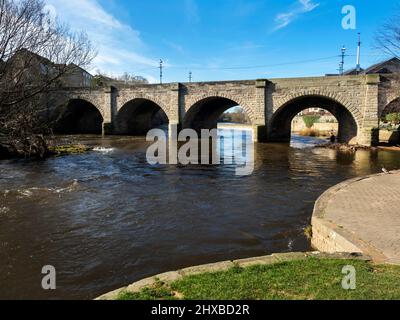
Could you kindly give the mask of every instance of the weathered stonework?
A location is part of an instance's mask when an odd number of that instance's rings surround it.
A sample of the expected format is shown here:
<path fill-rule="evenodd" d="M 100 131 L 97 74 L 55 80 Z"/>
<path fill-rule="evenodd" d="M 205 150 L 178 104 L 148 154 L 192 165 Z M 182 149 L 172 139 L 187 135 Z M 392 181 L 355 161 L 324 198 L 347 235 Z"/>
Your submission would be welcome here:
<path fill-rule="evenodd" d="M 170 124 L 180 127 L 193 127 L 195 122 L 199 127 L 209 128 L 215 126 L 216 119 L 213 110 L 217 113 L 231 106 L 240 105 L 246 112 L 256 132 L 256 137 L 260 141 L 287 140 L 289 135 L 288 128 L 292 116 L 300 110 L 309 107 L 320 107 L 332 112 L 342 124 L 343 140 L 364 145 L 370 145 L 376 143 L 376 130 L 379 125 L 379 118 L 386 106 L 394 100 L 400 97 L 400 76 L 361 75 L 359 76 L 299 78 L 285 79 L 236 81 L 193 83 L 177 83 L 157 85 L 141 85 L 118 88 L 111 88 L 99 90 L 82 90 L 66 89 L 57 93 L 58 105 L 65 105 L 70 99 L 79 99 L 87 101 L 98 109 L 102 116 L 107 130 L 112 132 L 115 128 L 116 121 L 122 109 L 134 107 L 136 101 L 145 101 L 157 106 L 165 112 Z M 62 112 L 62 107 L 52 109 L 56 113 Z M 218 105 L 219 101 L 223 106 Z"/>

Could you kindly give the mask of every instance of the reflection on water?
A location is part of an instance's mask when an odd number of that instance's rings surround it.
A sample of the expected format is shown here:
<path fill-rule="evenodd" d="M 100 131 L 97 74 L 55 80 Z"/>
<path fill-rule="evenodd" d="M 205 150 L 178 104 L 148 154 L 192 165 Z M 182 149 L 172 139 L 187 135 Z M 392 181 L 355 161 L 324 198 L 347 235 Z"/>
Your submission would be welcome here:
<path fill-rule="evenodd" d="M 302 149 L 307 148 L 311 148 L 320 145 L 325 144 L 329 142 L 330 141 L 324 138 L 319 138 L 303 136 L 299 136 L 295 135 L 293 139 L 291 141 L 290 146 L 293 148 Z"/>
<path fill-rule="evenodd" d="M 303 235 L 302 229 L 309 224 L 314 203 L 318 196 L 328 188 L 346 179 L 380 171 L 383 166 L 389 169 L 400 169 L 400 157 L 398 153 L 385 151 L 377 152 L 359 151 L 355 154 L 340 154 L 333 150 L 309 148 L 318 140 L 296 137 L 291 146 L 280 144 L 255 144 L 255 171 L 251 176 L 235 177 L 233 165 L 209 166 L 170 166 L 166 165 L 148 166 L 145 156 L 148 145 L 143 139 L 123 137 L 77 137 L 79 141 L 96 147 L 95 151 L 87 154 L 53 158 L 43 161 L 0 161 L 0 285 L 0 298 L 91 298 L 139 279 L 169 270 L 216 261 L 262 255 L 274 252 L 309 249 L 309 243 Z M 41 270 L 44 265 L 54 265 L 57 270 L 57 291 L 45 293 L 41 288 Z"/>

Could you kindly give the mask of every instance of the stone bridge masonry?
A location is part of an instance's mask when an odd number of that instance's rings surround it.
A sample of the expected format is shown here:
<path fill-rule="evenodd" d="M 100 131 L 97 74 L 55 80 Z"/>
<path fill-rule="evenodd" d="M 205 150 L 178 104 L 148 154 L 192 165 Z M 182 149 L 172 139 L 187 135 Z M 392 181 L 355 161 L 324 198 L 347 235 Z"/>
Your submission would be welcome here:
<path fill-rule="evenodd" d="M 152 118 L 159 109 L 163 110 L 169 121 L 169 125 L 180 128 L 209 129 L 216 127 L 218 118 L 222 113 L 233 106 L 240 105 L 246 112 L 255 131 L 255 140 L 260 142 L 271 141 L 289 141 L 291 121 L 296 114 L 305 109 L 312 107 L 323 108 L 335 115 L 339 122 L 339 139 L 343 142 L 355 143 L 368 146 L 378 143 L 379 117 L 389 103 L 400 97 L 400 81 L 396 76 L 361 75 L 357 76 L 294 78 L 281 79 L 188 83 L 173 83 L 169 84 L 124 86 L 118 88 L 88 89 L 65 89 L 57 92 L 55 100 L 57 103 L 50 113 L 52 117 L 61 116 L 66 112 L 70 101 L 82 101 L 97 109 L 102 120 L 104 134 L 124 134 L 129 126 L 137 128 L 132 132 L 145 135 Z M 84 113 L 84 103 L 77 107 L 78 112 L 76 117 Z M 87 120 L 86 125 L 93 120 Z"/>

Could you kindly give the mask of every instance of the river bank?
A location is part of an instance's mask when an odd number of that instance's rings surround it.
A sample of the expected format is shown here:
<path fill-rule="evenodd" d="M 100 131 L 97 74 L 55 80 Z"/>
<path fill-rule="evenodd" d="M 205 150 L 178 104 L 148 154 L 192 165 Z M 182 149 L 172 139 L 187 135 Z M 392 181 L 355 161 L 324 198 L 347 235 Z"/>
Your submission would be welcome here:
<path fill-rule="evenodd" d="M 356 152 L 360 150 L 368 151 L 372 151 L 375 152 L 380 150 L 383 151 L 400 151 L 400 146 L 392 145 L 394 146 L 388 145 L 382 145 L 370 147 L 357 145 L 353 145 L 338 143 L 326 143 L 324 144 L 320 144 L 315 146 L 315 148 L 337 150 L 335 151 L 344 152 Z"/>
<path fill-rule="evenodd" d="M 383 146 L 379 146 L 378 149 L 384 151 L 398 151 L 396 152 L 400 151 L 400 146 L 387 146 L 381 145 Z"/>
<path fill-rule="evenodd" d="M 74 154 L 79 154 L 91 151 L 94 149 L 80 143 L 76 143 L 67 138 L 45 137 L 41 136 L 35 138 L 38 140 L 38 144 L 28 143 L 30 144 L 18 143 L 14 143 L 13 145 L 5 143 L 0 143 L 0 160 L 25 159 L 45 159 L 54 156 L 60 156 Z M 36 146 L 31 151 L 32 146 Z"/>

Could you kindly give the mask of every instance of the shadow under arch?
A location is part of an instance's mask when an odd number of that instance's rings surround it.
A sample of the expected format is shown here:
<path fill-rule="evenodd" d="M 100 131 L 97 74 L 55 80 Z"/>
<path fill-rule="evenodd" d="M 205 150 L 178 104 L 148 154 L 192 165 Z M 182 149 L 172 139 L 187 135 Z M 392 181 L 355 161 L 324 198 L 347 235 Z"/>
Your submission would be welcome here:
<path fill-rule="evenodd" d="M 252 120 L 245 108 L 238 103 L 228 98 L 215 96 L 205 98 L 193 104 L 187 112 L 183 122 L 183 129 L 189 128 L 198 131 L 202 129 L 209 129 L 209 130 L 217 128 L 219 119 L 224 112 L 234 107 L 241 107 L 246 114 L 248 119 Z"/>
<path fill-rule="evenodd" d="M 339 128 L 338 141 L 342 143 L 352 143 L 358 134 L 358 125 L 356 120 L 352 113 L 342 104 L 332 98 L 320 95 L 306 95 L 291 100 L 279 108 L 273 115 L 268 125 L 269 131 L 269 141 L 276 142 L 290 142 L 291 138 L 291 128 L 294 117 L 301 112 L 310 108 L 318 108 L 326 110 L 332 114 L 337 120 L 339 124 Z"/>
<path fill-rule="evenodd" d="M 116 116 L 115 133 L 120 135 L 124 135 L 145 136 L 151 129 L 160 127 L 167 126 L 169 122 L 169 118 L 163 109 L 158 104 L 151 100 L 143 98 L 137 98 L 131 100 L 123 105 Z"/>
<path fill-rule="evenodd" d="M 400 113 L 400 97 L 397 97 L 385 106 L 381 113 L 381 118 L 383 118 L 392 113 Z"/>
<path fill-rule="evenodd" d="M 71 99 L 65 106 L 61 107 L 57 113 L 57 117 L 54 126 L 54 132 L 57 134 L 102 134 L 103 130 L 103 124 L 104 120 L 101 113 L 96 106 L 84 99 Z"/>

